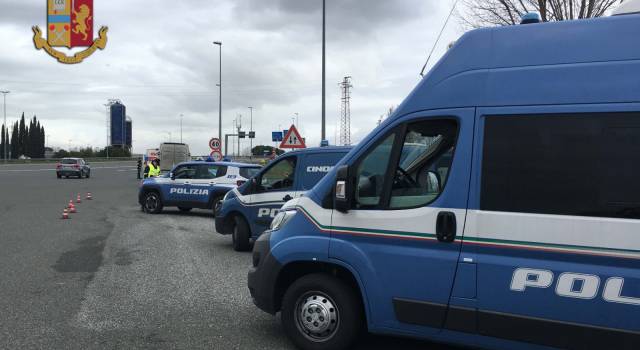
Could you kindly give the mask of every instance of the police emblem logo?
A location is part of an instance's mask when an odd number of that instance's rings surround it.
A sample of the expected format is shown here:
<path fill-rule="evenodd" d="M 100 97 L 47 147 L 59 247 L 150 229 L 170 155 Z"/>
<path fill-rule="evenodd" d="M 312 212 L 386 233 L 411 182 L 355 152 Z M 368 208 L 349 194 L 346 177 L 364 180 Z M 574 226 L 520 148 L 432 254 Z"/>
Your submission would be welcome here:
<path fill-rule="evenodd" d="M 102 50 L 106 47 L 108 27 L 102 26 L 98 33 L 98 38 L 93 38 L 94 19 L 93 10 L 93 0 L 47 0 L 47 39 L 43 39 L 41 29 L 37 26 L 33 27 L 34 36 L 33 38 L 36 49 L 42 49 L 62 63 L 71 64 L 79 63 L 92 54 L 98 49 Z M 66 47 L 68 50 L 76 47 L 87 47 L 87 49 L 77 52 L 71 56 L 67 56 L 64 52 L 54 49 L 54 47 Z"/>

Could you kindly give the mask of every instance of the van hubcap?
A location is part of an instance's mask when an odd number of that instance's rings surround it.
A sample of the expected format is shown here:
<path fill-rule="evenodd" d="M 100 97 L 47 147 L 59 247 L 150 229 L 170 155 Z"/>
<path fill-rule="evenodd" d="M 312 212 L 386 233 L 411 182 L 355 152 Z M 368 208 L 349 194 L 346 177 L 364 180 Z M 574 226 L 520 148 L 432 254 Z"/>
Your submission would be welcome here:
<path fill-rule="evenodd" d="M 334 302 L 327 296 L 320 292 L 312 292 L 304 295 L 299 299 L 296 309 L 296 321 L 298 327 L 307 338 L 314 341 L 325 341 L 331 338 L 335 333 L 339 325 L 339 314 Z"/>
<path fill-rule="evenodd" d="M 147 209 L 152 210 L 153 210 L 156 208 L 158 203 L 156 202 L 158 201 L 156 196 L 154 195 L 148 195 L 146 201 L 146 205 Z"/>

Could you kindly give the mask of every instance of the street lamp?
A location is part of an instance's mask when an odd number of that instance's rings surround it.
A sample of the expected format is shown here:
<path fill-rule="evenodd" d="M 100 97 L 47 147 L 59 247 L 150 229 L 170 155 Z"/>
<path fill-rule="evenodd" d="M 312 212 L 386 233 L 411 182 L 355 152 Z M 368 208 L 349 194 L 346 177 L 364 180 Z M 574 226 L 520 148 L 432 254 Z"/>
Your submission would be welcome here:
<path fill-rule="evenodd" d="M 325 101 L 325 17 L 326 11 L 325 0 L 323 0 L 322 3 L 322 110 L 322 115 L 321 138 L 321 142 L 325 139 L 325 135 L 326 127 L 325 129 L 326 121 L 326 117 L 325 119 L 326 114 Z"/>
<path fill-rule="evenodd" d="M 250 110 L 250 128 L 249 133 L 253 132 L 252 121 L 252 116 L 253 106 L 252 108 L 251 106 L 247 108 Z M 253 145 L 252 147 L 253 141 L 253 137 L 252 139 L 250 134 L 249 136 L 250 142 L 250 158 L 252 157 L 253 153 Z"/>
<path fill-rule="evenodd" d="M 183 143 L 183 130 L 182 126 L 183 118 L 183 114 L 180 114 L 180 143 Z"/>
<path fill-rule="evenodd" d="M 222 42 L 218 41 L 214 41 L 213 44 L 219 46 L 219 84 L 218 82 L 219 90 L 219 113 L 218 134 L 218 139 L 222 141 L 222 91 L 221 76 L 222 58 L 221 54 Z"/>
<path fill-rule="evenodd" d="M 167 131 L 163 132 L 169 135 L 169 142 L 172 142 L 172 133 L 169 131 Z"/>
<path fill-rule="evenodd" d="M 7 125 L 6 120 L 6 95 L 10 93 L 11 92 L 7 90 L 5 91 L 0 91 L 3 95 L 3 100 L 4 100 L 3 104 L 4 114 L 4 121 L 3 123 L 6 135 L 8 135 Z M 7 147 L 8 141 L 5 137 L 5 141 L 3 145 L 3 153 L 4 163 L 8 162 L 7 161 Z"/>

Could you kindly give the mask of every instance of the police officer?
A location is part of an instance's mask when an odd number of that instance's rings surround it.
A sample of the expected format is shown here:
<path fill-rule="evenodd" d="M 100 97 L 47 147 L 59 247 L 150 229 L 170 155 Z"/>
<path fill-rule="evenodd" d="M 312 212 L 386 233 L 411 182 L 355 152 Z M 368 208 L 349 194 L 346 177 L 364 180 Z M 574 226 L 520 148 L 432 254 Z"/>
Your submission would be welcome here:
<path fill-rule="evenodd" d="M 156 177 L 160 175 L 160 170 L 159 161 L 156 159 L 154 159 L 149 165 L 149 177 Z"/>
<path fill-rule="evenodd" d="M 149 177 L 150 165 L 150 161 L 148 160 L 146 161 L 145 161 L 144 165 L 143 178 L 147 178 Z"/>

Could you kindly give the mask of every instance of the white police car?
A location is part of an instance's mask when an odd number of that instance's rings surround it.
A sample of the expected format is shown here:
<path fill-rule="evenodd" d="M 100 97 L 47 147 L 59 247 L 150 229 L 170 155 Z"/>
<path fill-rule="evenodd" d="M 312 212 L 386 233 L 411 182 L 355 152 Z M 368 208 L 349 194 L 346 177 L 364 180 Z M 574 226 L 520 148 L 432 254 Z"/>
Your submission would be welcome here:
<path fill-rule="evenodd" d="M 194 208 L 207 209 L 215 209 L 217 202 L 230 190 L 246 181 L 260 170 L 260 166 L 253 164 L 226 162 L 199 162 L 186 162 L 178 164 L 168 173 L 158 177 L 145 179 L 140 187 L 138 199 L 143 211 L 153 214 L 160 213 L 165 206 L 173 206 L 178 207 L 180 211 L 187 212 Z"/>

